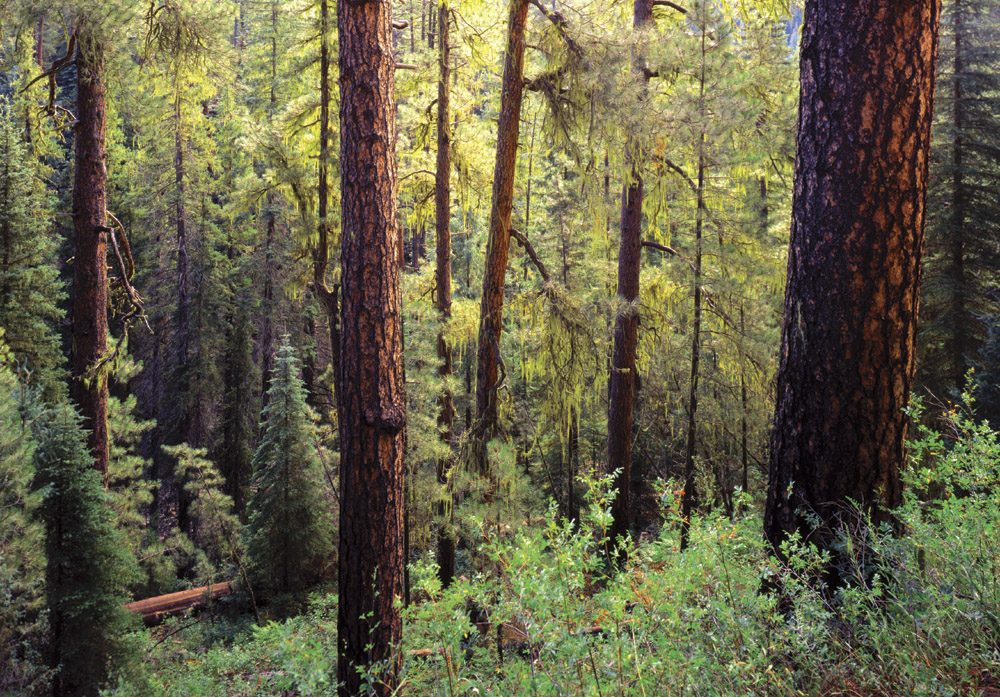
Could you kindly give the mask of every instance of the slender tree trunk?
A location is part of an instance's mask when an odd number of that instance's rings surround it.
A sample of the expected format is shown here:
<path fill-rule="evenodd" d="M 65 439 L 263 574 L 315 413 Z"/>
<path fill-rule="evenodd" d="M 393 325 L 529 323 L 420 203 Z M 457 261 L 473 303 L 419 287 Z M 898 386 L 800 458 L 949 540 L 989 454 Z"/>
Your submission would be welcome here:
<path fill-rule="evenodd" d="M 265 221 L 266 219 L 263 301 L 263 309 L 261 329 L 261 358 L 262 406 L 267 404 L 268 392 L 274 360 L 274 345 L 275 339 L 272 315 L 275 311 L 274 294 L 275 272 L 274 247 L 277 235 L 277 216 L 278 198 L 274 189 L 269 189 L 265 197 Z M 272 0 L 271 5 L 270 72 L 269 107 L 267 117 L 270 123 L 277 108 L 277 41 L 278 5 L 276 1 Z"/>
<path fill-rule="evenodd" d="M 339 642 L 338 675 L 342 697 L 353 697 L 363 690 L 359 669 L 379 671 L 372 693 L 387 696 L 395 692 L 400 664 L 401 619 L 396 604 L 403 592 L 403 544 L 405 424 L 406 418 L 396 193 L 394 67 L 391 38 L 391 3 L 387 0 L 373 0 L 363 3 L 338 3 L 340 90 L 340 142 L 342 221 L 342 252 L 341 361 L 338 378 L 341 450 L 338 638 Z"/>
<path fill-rule="evenodd" d="M 189 269 L 185 197 L 185 166 L 182 127 L 182 117 L 179 75 L 175 75 L 174 104 L 175 185 L 176 263 L 176 275 L 177 310 L 175 332 L 176 363 L 182 367 L 186 366 L 189 352 L 190 324 Z"/>
<path fill-rule="evenodd" d="M 440 3 L 438 39 L 439 55 L 439 73 L 437 107 L 437 153 L 435 195 L 436 225 L 436 266 L 435 271 L 436 293 L 436 307 L 440 314 L 441 327 L 438 335 L 437 346 L 440 363 L 439 374 L 444 381 L 451 380 L 452 371 L 452 352 L 445 339 L 444 331 L 451 314 L 452 293 L 451 289 L 450 176 L 451 161 L 450 84 L 450 16 L 447 0 Z M 455 574 L 455 536 L 448 519 L 452 510 L 450 488 L 448 479 L 451 457 L 440 459 L 437 464 L 437 479 L 441 499 L 437 512 L 439 520 L 437 558 L 442 585 L 447 588 Z M 438 422 L 442 439 L 450 448 L 454 442 L 454 428 L 455 408 L 450 388 L 446 383 L 441 394 Z"/>
<path fill-rule="evenodd" d="M 106 121 L 105 85 L 104 81 L 105 51 L 99 35 L 88 24 L 82 23 L 77 29 L 78 44 L 77 67 L 77 102 L 73 199 L 74 245 L 72 316 L 73 322 L 72 366 L 74 380 L 72 393 L 88 431 L 88 444 L 94 454 L 94 465 L 107 485 L 109 453 L 108 430 L 108 390 L 106 369 L 97 367 L 108 351 L 108 303 L 106 194 L 107 180 L 105 141 Z"/>
<path fill-rule="evenodd" d="M 775 418 L 772 433 L 765 532 L 775 549 L 791 533 L 799 530 L 821 545 L 829 545 L 834 530 L 852 517 L 848 501 L 856 501 L 878 521 L 892 518 L 886 511 L 900 502 L 899 469 L 904 460 L 907 421 L 902 409 L 907 405 L 914 365 L 914 337 L 922 246 L 940 6 L 938 0 L 906 0 L 889 4 L 868 0 L 807 0 L 800 61 L 801 87 L 793 212 Z M 820 520 L 820 529 L 812 533 L 811 518 Z"/>
<path fill-rule="evenodd" d="M 331 352 L 331 361 L 335 375 L 339 375 L 340 353 L 340 330 L 339 285 L 329 286 L 327 279 L 330 246 L 329 203 L 330 104 L 331 100 L 330 80 L 329 17 L 329 0 L 320 0 L 320 109 L 319 132 L 318 187 L 318 238 L 316 247 L 313 251 L 313 283 L 314 291 L 326 313 L 329 327 Z"/>
<path fill-rule="evenodd" d="M 682 497 L 682 512 L 680 542 L 681 550 L 685 549 L 689 543 L 690 520 L 696 498 L 695 477 L 695 459 L 697 447 L 697 418 L 699 371 L 701 347 L 702 301 L 702 244 L 705 209 L 704 195 L 705 181 L 705 121 L 706 117 L 705 100 L 705 71 L 707 23 L 703 15 L 701 22 L 701 61 L 699 81 L 699 115 L 701 126 L 697 150 L 697 177 L 695 235 L 695 255 L 693 265 L 693 311 L 691 337 L 691 358 L 689 383 L 687 436 L 685 454 L 684 485 Z"/>
<path fill-rule="evenodd" d="M 970 350 L 969 328 L 974 320 L 969 315 L 966 304 L 966 299 L 969 291 L 965 265 L 965 223 L 967 215 L 967 194 L 963 167 L 965 115 L 963 88 L 964 56 L 963 35 L 965 31 L 962 0 L 955 0 L 952 9 L 954 16 L 954 70 L 952 86 L 954 140 L 952 144 L 952 172 L 950 248 L 950 278 L 951 306 L 949 314 L 949 354 L 953 363 L 952 388 L 959 392 L 964 386 Z"/>
<path fill-rule="evenodd" d="M 609 384 L 608 441 L 608 470 L 617 473 L 615 480 L 616 495 L 612 505 L 613 522 L 611 532 L 613 537 L 624 536 L 630 531 L 632 517 L 631 497 L 633 426 L 636 383 L 636 357 L 638 338 L 638 304 L 640 281 L 643 190 L 641 167 L 641 143 L 630 133 L 626 141 L 626 161 L 630 166 L 630 176 L 623 186 L 621 210 L 621 236 L 619 249 L 617 298 L 618 306 L 615 319 L 612 362 Z M 638 31 L 652 21 L 652 0 L 634 0 L 633 27 Z M 643 58 L 636 54 L 633 58 L 633 73 L 645 84 L 647 80 Z"/>
<path fill-rule="evenodd" d="M 478 345 L 476 396 L 476 464 L 481 473 L 488 473 L 485 445 L 497 426 L 497 397 L 500 379 L 499 373 L 505 277 L 508 260 L 511 218 L 523 88 L 523 70 L 528 0 L 511 0 L 501 97 L 501 109 L 498 121 L 497 146 L 492 195 L 490 225 L 484 273 Z"/>

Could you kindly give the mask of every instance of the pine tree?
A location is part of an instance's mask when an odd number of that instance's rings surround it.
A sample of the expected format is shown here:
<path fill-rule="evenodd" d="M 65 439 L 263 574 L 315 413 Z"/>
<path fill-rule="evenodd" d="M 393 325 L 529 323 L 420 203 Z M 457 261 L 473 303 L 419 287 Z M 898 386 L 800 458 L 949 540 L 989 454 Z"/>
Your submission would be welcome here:
<path fill-rule="evenodd" d="M 249 502 L 248 549 L 256 588 L 270 594 L 296 594 L 306 590 L 321 579 L 332 554 L 333 528 L 328 504 L 323 495 L 323 474 L 318 454 L 315 418 L 306 401 L 306 394 L 300 374 L 300 361 L 287 339 L 278 350 L 269 388 L 267 405 L 263 411 L 263 437 L 253 457 L 253 492 Z"/>
<path fill-rule="evenodd" d="M 30 156 L 22 141 L 22 135 L 9 106 L 0 104 L 0 327 L 4 327 L 6 340 L 28 381 L 41 387 L 45 398 L 51 400 L 65 396 L 64 365 L 56 323 L 64 316 L 59 304 L 64 296 L 54 261 L 56 238 L 51 232 L 50 201 L 42 183 L 36 176 Z"/>
<path fill-rule="evenodd" d="M 70 406 L 62 405 L 46 413 L 37 426 L 37 485 L 45 494 L 40 514 L 46 529 L 46 593 L 50 627 L 50 661 L 56 671 L 52 691 L 56 695 L 94 695 L 124 655 L 125 645 L 123 640 L 132 619 L 123 607 L 128 586 L 139 578 L 135 560 L 121 534 L 116 528 L 108 494 L 104 491 L 101 473 L 95 470 L 80 418 Z"/>
<path fill-rule="evenodd" d="M 34 440 L 19 408 L 26 393 L 10 366 L 11 354 L 3 344 L 0 332 L 0 693 L 28 691 L 38 686 L 45 674 L 41 653 L 46 625 L 41 611 L 44 604 L 44 571 L 45 563 L 43 529 L 34 516 L 40 503 L 40 494 L 31 487 L 34 470 Z"/>

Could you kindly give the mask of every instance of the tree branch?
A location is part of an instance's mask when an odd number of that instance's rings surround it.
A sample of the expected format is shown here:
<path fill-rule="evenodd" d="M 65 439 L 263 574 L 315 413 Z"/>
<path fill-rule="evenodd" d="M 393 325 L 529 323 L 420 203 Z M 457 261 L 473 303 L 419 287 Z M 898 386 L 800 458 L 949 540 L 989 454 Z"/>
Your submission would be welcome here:
<path fill-rule="evenodd" d="M 510 231 L 511 237 L 515 239 L 523 248 L 535 266 L 542 278 L 546 283 L 550 281 L 550 276 L 546 266 L 541 260 L 533 246 L 524 234 L 511 226 Z"/>

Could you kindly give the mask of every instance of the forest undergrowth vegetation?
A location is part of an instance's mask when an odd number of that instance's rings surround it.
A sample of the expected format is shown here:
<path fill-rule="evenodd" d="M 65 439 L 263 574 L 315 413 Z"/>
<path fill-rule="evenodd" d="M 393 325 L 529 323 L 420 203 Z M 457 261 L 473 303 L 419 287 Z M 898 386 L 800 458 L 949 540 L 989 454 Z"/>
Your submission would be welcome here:
<path fill-rule="evenodd" d="M 862 521 L 844 529 L 833 552 L 852 566 L 848 582 L 835 589 L 824 585 L 831 550 L 821 551 L 805 537 L 792 537 L 779 560 L 764 541 L 755 502 L 739 491 L 732 519 L 720 511 L 699 516 L 692 524 L 690 547 L 679 549 L 679 494 L 677 482 L 659 482 L 664 520 L 660 531 L 620 545 L 609 539 L 612 476 L 581 479 L 588 492 L 578 525 L 560 516 L 553 503 L 543 524 L 508 528 L 481 524 L 481 543 L 453 585 L 442 588 L 432 556 L 411 564 L 411 603 L 404 611 L 403 669 L 398 694 L 423 695 L 897 695 L 989 694 L 1000 677 L 1000 441 L 988 424 L 976 421 L 965 408 L 954 408 L 936 427 L 921 426 L 911 444 L 905 501 L 895 514 L 906 536 Z M 317 593 L 303 615 L 256 625 L 236 620 L 222 607 L 213 619 L 177 618 L 148 634 L 147 659 L 121 676 L 111 695 L 323 695 L 332 692 L 330 678 L 336 654 L 336 595 Z M 780 596 L 761 589 L 781 587 Z M 367 678 L 378 681 L 377 666 Z"/>

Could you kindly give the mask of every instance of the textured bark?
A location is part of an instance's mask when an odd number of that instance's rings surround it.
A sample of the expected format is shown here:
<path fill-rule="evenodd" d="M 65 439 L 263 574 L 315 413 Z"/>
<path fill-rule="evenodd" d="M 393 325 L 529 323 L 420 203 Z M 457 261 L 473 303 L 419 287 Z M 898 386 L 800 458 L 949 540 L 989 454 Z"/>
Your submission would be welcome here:
<path fill-rule="evenodd" d="M 88 25 L 84 24 L 77 29 L 79 50 L 77 57 L 77 121 L 75 135 L 76 158 L 74 165 L 73 206 L 74 236 L 73 290 L 72 307 L 73 329 L 72 366 L 74 380 L 72 393 L 88 430 L 88 443 L 94 455 L 94 464 L 107 485 L 109 451 L 108 434 L 108 391 L 106 373 L 102 370 L 93 371 L 108 351 L 108 301 L 106 195 L 107 179 L 105 142 L 106 112 L 104 73 L 105 66 L 104 45 Z"/>
<path fill-rule="evenodd" d="M 450 92 L 450 15 L 447 2 L 442 1 L 438 13 L 439 73 L 437 107 L 437 154 L 435 192 L 436 236 L 435 301 L 442 325 L 437 341 L 438 355 L 441 362 L 439 372 L 443 380 L 449 380 L 453 371 L 451 350 L 445 341 L 444 328 L 451 315 L 452 294 L 451 289 L 450 181 L 451 155 Z M 440 459 L 437 464 L 437 479 L 443 499 L 438 509 L 439 525 L 437 547 L 437 558 L 441 583 L 447 588 L 455 574 L 455 539 L 450 525 L 443 520 L 451 510 L 448 480 L 449 459 Z M 440 410 L 438 420 L 442 441 L 453 446 L 455 409 L 453 397 L 449 388 L 446 384 L 440 397 Z"/>
<path fill-rule="evenodd" d="M 513 194 L 522 100 L 525 35 L 528 5 L 527 0 L 511 0 L 501 97 L 501 107 L 497 130 L 497 146 L 492 195 L 489 236 L 485 263 L 478 343 L 476 394 L 477 465 L 481 471 L 486 472 L 485 443 L 497 426 L 497 397 L 499 385 L 500 343 L 502 329 L 505 277 L 508 261 Z"/>
<path fill-rule="evenodd" d="M 795 530 L 810 533 L 809 515 L 817 515 L 822 524 L 813 539 L 827 544 L 833 528 L 849 514 L 849 498 L 883 521 L 900 499 L 899 467 L 903 463 L 907 423 L 902 411 L 907 404 L 914 364 L 914 335 L 923 234 L 939 12 L 938 0 L 905 0 L 889 4 L 870 0 L 807 1 L 801 48 L 801 90 L 793 212 L 775 418 L 772 437 L 765 531 L 774 546 Z"/>
<path fill-rule="evenodd" d="M 623 187 L 621 211 L 621 231 L 619 253 L 617 297 L 619 306 L 615 319 L 612 362 L 609 384 L 608 440 L 608 471 L 619 471 L 614 481 L 617 494 L 612 505 L 613 524 L 611 532 L 613 537 L 625 535 L 631 527 L 631 493 L 633 426 L 636 379 L 636 356 L 638 337 L 638 303 L 640 280 L 642 207 L 644 193 L 638 140 L 630 134 L 626 142 L 626 160 L 630 165 L 630 175 Z M 633 26 L 637 30 L 652 21 L 652 4 L 650 0 L 635 0 Z M 641 57 L 633 56 L 633 73 L 645 83 L 647 79 Z"/>
<path fill-rule="evenodd" d="M 395 604 L 403 592 L 405 397 L 396 193 L 394 71 L 391 36 L 389 0 L 340 1 L 338 11 L 340 87 L 342 238 L 341 362 L 338 377 L 341 451 L 338 638 L 339 642 L 338 675 L 341 696 L 358 695 L 363 687 L 358 668 L 379 671 L 373 694 L 392 695 L 397 685 L 401 620 Z"/>

